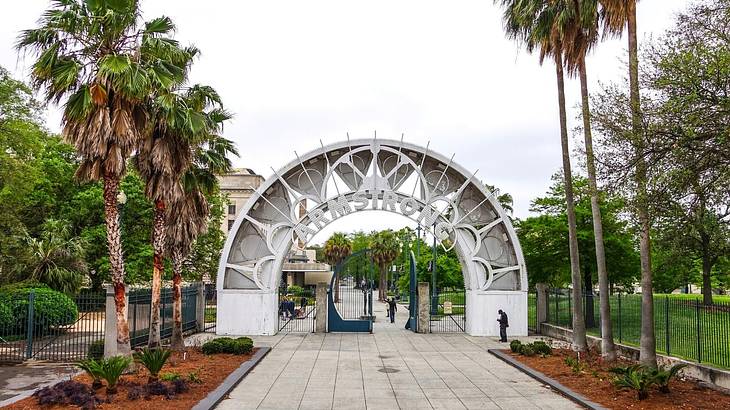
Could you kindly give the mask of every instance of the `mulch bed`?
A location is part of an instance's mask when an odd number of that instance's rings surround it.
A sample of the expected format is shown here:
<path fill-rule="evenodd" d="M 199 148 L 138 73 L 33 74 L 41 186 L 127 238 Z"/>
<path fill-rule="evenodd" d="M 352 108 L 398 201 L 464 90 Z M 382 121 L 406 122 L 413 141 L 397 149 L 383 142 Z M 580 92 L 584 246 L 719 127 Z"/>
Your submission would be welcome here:
<path fill-rule="evenodd" d="M 183 393 L 179 393 L 169 398 L 156 395 L 150 396 L 143 395 L 135 400 L 128 400 L 128 390 L 138 390 L 147 383 L 148 375 L 147 371 L 143 366 L 139 366 L 134 373 L 123 375 L 118 384 L 118 394 L 107 396 L 106 387 L 96 390 L 96 396 L 104 402 L 98 405 L 96 409 L 133 409 L 137 410 L 184 409 L 190 409 L 220 385 L 226 377 L 243 363 L 250 359 L 257 349 L 246 355 L 219 354 L 209 355 L 203 354 L 199 348 L 190 348 L 183 352 L 174 352 L 164 367 L 160 374 L 175 372 L 185 380 L 192 371 L 198 376 L 203 383 L 187 382 L 189 390 Z M 38 409 L 52 409 L 69 408 L 61 405 L 40 406 L 35 397 L 29 397 L 4 408 L 11 410 Z M 73 379 L 90 386 L 92 379 L 85 374 L 81 374 Z"/>
<path fill-rule="evenodd" d="M 611 409 L 730 409 L 730 395 L 698 385 L 695 380 L 676 378 L 670 384 L 671 393 L 661 393 L 656 388 L 652 388 L 647 399 L 639 401 L 636 392 L 632 390 L 620 390 L 611 383 L 615 375 L 609 372 L 610 367 L 625 366 L 632 363 L 625 361 L 619 361 L 612 363 L 604 363 L 597 354 L 591 352 L 581 357 L 587 365 L 584 370 L 576 374 L 565 362 L 566 357 L 576 357 L 576 353 L 570 350 L 553 348 L 553 354 L 544 358 L 538 356 L 528 357 L 513 353 L 508 350 L 504 351 L 524 364 L 542 373 L 592 401 Z"/>

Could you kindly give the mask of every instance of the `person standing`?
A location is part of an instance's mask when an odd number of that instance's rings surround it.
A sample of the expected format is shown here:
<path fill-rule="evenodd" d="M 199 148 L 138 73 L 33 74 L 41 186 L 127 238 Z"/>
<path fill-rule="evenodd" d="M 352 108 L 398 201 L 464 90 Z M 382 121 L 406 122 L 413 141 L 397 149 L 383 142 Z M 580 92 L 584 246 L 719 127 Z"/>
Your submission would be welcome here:
<path fill-rule="evenodd" d="M 391 297 L 387 302 L 388 304 L 388 310 L 391 324 L 392 323 L 394 323 L 395 319 L 395 313 L 397 310 L 397 304 L 395 300 Z"/>
<path fill-rule="evenodd" d="M 500 309 L 499 311 L 498 309 L 499 316 L 497 319 L 499 323 L 500 331 L 500 342 L 507 342 L 506 328 L 509 327 L 508 321 L 508 317 L 506 313 Z"/>

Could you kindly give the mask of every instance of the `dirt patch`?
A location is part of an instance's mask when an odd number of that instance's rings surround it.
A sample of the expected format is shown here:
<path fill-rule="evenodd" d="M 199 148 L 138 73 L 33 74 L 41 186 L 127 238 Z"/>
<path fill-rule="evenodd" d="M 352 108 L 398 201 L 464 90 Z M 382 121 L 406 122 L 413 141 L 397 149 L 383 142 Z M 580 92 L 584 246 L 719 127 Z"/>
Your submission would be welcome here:
<path fill-rule="evenodd" d="M 147 383 L 148 374 L 146 369 L 140 366 L 135 372 L 122 376 L 118 386 L 118 394 L 107 396 L 105 387 L 96 390 L 96 396 L 104 402 L 96 408 L 103 409 L 117 409 L 158 410 L 164 408 L 187 409 L 191 408 L 221 384 L 226 377 L 243 363 L 250 359 L 257 349 L 246 355 L 219 354 L 211 355 L 205 355 L 197 348 L 191 348 L 184 352 L 175 352 L 167 362 L 161 373 L 178 373 L 182 379 L 187 379 L 192 372 L 202 383 L 187 382 L 189 388 L 187 392 L 176 394 L 169 398 L 162 396 L 150 396 L 129 400 L 127 396 L 129 390 L 138 390 Z M 35 397 L 29 397 L 4 408 L 11 410 L 40 409 L 52 409 L 69 408 L 61 405 L 47 406 L 39 406 Z M 92 379 L 84 374 L 73 379 L 91 386 Z"/>
<path fill-rule="evenodd" d="M 539 356 L 528 357 L 519 355 L 508 350 L 504 351 L 524 364 L 542 373 L 592 401 L 611 409 L 636 409 L 640 410 L 671 409 L 730 409 L 730 396 L 714 390 L 700 386 L 697 382 L 691 379 L 673 379 L 670 385 L 671 393 L 663 393 L 654 388 L 650 390 L 648 399 L 639 401 L 635 391 L 618 389 L 613 385 L 612 381 L 615 375 L 609 372 L 610 367 L 630 365 L 628 361 L 619 361 L 612 363 L 606 363 L 594 354 L 583 355 L 582 361 L 586 366 L 577 373 L 565 363 L 566 356 L 576 358 L 576 353 L 570 350 L 558 349 L 553 349 L 553 355 L 543 358 Z"/>

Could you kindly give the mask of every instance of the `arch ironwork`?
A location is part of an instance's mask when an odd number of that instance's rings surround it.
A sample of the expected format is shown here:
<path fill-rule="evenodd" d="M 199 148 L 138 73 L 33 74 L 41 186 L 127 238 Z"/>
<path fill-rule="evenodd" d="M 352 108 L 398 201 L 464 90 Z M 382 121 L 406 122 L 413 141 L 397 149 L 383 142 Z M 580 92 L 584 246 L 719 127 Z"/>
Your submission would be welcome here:
<path fill-rule="evenodd" d="M 248 201 L 234 223 L 222 253 L 217 282 L 219 295 L 265 295 L 276 291 L 283 263 L 292 247 L 303 247 L 321 230 L 334 221 L 354 213 L 375 210 L 397 213 L 418 223 L 439 239 L 445 248 L 455 250 L 462 265 L 465 289 L 476 294 L 524 296 L 526 305 L 527 275 L 521 248 L 510 218 L 498 202 L 496 193 L 487 189 L 474 172 L 469 172 L 453 160 L 425 147 L 397 140 L 366 139 L 348 140 L 320 147 L 295 159 L 272 175 Z M 229 330 L 246 330 L 252 326 L 233 327 Z M 240 309 L 250 305 L 230 302 Z"/>

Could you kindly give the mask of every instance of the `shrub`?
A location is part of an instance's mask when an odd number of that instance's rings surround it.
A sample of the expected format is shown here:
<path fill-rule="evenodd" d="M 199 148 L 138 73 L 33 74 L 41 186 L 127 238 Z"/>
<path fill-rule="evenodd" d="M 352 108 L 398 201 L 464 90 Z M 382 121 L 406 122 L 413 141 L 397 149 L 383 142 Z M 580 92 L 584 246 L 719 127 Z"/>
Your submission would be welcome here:
<path fill-rule="evenodd" d="M 145 348 L 140 351 L 135 353 L 134 357 L 136 361 L 143 364 L 150 374 L 148 381 L 150 383 L 157 381 L 159 373 L 162 368 L 171 355 L 171 350 L 160 348 L 153 349 Z"/>
<path fill-rule="evenodd" d="M 651 376 L 654 380 L 654 381 L 658 386 L 659 390 L 663 393 L 670 393 L 669 384 L 670 380 L 675 377 L 679 371 L 688 365 L 680 363 L 675 365 L 670 368 L 661 368 L 655 369 L 651 371 Z"/>
<path fill-rule="evenodd" d="M 52 386 L 48 386 L 36 391 L 33 395 L 37 400 L 39 405 L 43 406 L 58 405 L 70 405 L 81 406 L 84 408 L 92 409 L 102 402 L 95 395 L 94 391 L 87 385 L 72 380 L 68 380 L 56 384 Z"/>
<path fill-rule="evenodd" d="M 148 383 L 145 387 L 148 396 L 164 396 L 169 399 L 174 395 L 174 390 L 169 388 L 170 387 L 159 381 L 155 381 L 157 382 Z"/>
<path fill-rule="evenodd" d="M 103 339 L 99 339 L 91 343 L 88 348 L 87 355 L 88 359 L 98 360 L 102 359 L 104 355 L 104 351 L 105 343 Z"/>
<path fill-rule="evenodd" d="M 16 323 L 16 320 L 10 307 L 5 304 L 0 302 L 0 328 L 4 329 L 8 329 Z"/>
<path fill-rule="evenodd" d="M 535 355 L 535 351 L 532 343 L 529 344 L 521 345 L 520 354 L 530 357 Z"/>
<path fill-rule="evenodd" d="M 543 355 L 550 355 L 552 354 L 552 350 L 550 346 L 546 343 L 543 341 L 539 340 L 532 343 L 534 351 L 538 354 Z"/>
<path fill-rule="evenodd" d="M 173 372 L 167 372 L 160 375 L 160 380 L 169 382 L 172 381 L 179 380 L 181 377 L 179 373 Z"/>
<path fill-rule="evenodd" d="M 648 396 L 648 389 L 657 382 L 648 371 L 642 366 L 636 365 L 623 368 L 623 372 L 618 375 L 613 381 L 614 385 L 620 388 L 628 388 L 636 391 L 639 400 L 645 400 Z"/>
<path fill-rule="evenodd" d="M 247 337 L 241 337 L 234 339 L 227 337 L 222 337 L 211 340 L 202 345 L 202 350 L 204 354 L 215 354 L 224 353 L 237 354 L 237 355 L 250 353 L 253 348 L 253 341 Z"/>
<path fill-rule="evenodd" d="M 578 374 L 582 372 L 583 371 L 585 367 L 585 363 L 576 358 L 570 357 L 566 357 L 564 360 L 566 364 L 570 367 L 574 374 Z"/>
<path fill-rule="evenodd" d="M 287 294 L 297 295 L 297 296 L 302 294 L 304 292 L 304 288 L 301 287 L 296 285 L 292 285 L 287 288 Z"/>
<path fill-rule="evenodd" d="M 73 324 L 78 319 L 78 309 L 73 300 L 63 293 L 51 289 L 46 286 L 34 287 L 27 287 L 17 284 L 0 288 L 0 304 L 5 306 L 4 310 L 9 309 L 13 323 L 18 323 L 17 331 L 19 335 L 26 332 L 29 299 L 30 292 L 34 293 L 34 324 L 36 332 L 45 333 L 49 329 L 54 327 Z"/>
<path fill-rule="evenodd" d="M 513 353 L 519 353 L 521 349 L 522 343 L 518 340 L 512 340 L 510 343 L 510 348 Z"/>
<path fill-rule="evenodd" d="M 115 394 L 117 391 L 117 383 L 122 374 L 128 367 L 131 363 L 132 359 L 126 356 L 120 356 L 114 356 L 107 359 L 104 359 L 100 362 L 102 371 L 101 372 L 101 376 L 107 383 L 107 394 Z"/>
<path fill-rule="evenodd" d="M 94 359 L 88 359 L 80 361 L 75 365 L 83 370 L 92 378 L 93 382 L 91 387 L 94 389 L 98 389 L 102 387 L 102 383 L 101 380 L 103 372 L 102 368 L 101 363 Z"/>
<path fill-rule="evenodd" d="M 177 394 L 183 393 L 188 391 L 189 387 L 186 381 L 182 379 L 177 379 L 172 382 L 173 391 Z"/>
<path fill-rule="evenodd" d="M 202 380 L 196 371 L 193 371 L 188 373 L 187 380 L 192 383 L 201 384 L 204 382 Z"/>

